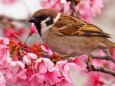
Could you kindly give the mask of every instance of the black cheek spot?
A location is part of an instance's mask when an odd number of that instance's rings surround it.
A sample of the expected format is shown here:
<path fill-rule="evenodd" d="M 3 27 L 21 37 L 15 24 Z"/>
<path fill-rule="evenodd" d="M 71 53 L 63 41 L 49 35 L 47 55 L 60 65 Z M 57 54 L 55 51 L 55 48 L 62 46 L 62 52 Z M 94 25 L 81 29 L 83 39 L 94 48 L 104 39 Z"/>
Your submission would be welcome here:
<path fill-rule="evenodd" d="M 50 19 L 50 20 L 46 22 L 47 27 L 48 26 L 54 23 L 53 19 Z"/>

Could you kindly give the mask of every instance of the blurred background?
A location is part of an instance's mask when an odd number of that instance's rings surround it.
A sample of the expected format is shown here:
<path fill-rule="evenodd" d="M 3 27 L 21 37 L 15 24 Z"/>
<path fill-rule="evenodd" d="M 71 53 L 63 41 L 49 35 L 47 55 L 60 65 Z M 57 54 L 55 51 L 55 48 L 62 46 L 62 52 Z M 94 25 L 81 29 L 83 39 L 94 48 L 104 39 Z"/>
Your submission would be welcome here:
<path fill-rule="evenodd" d="M 95 16 L 97 17 L 94 17 L 93 25 L 94 24 L 98 26 L 104 30 L 106 32 L 112 35 L 110 36 L 112 37 L 111 40 L 113 40 L 115 43 L 115 10 L 114 12 L 115 8 L 115 0 L 103 0 L 104 2 L 104 8 L 103 6 L 101 14 L 97 15 Z"/>
<path fill-rule="evenodd" d="M 29 0 L 0 0 L 0 36 L 4 36 L 9 34 L 6 32 L 13 32 L 8 28 L 15 28 L 12 30 L 16 30 L 18 35 L 20 35 L 21 40 L 25 41 L 24 40 L 28 37 L 27 36 L 30 30 L 30 23 L 27 22 L 28 20 L 31 16 L 36 10 L 41 9 L 41 7 L 39 3 L 39 0 L 31 0 L 33 1 Z M 94 21 L 92 23 L 103 29 L 104 31 L 112 35 L 111 41 L 112 39 L 115 43 L 115 10 L 114 12 L 115 8 L 115 0 L 103 0 L 104 2 L 104 8 L 103 6 L 101 14 L 97 14 L 96 17 L 93 18 Z M 33 36 L 29 38 L 28 43 L 31 44 L 35 42 L 41 41 L 41 39 L 40 39 L 38 34 L 34 34 Z M 11 23 L 11 24 L 8 23 L 12 22 Z"/>
<path fill-rule="evenodd" d="M 31 0 L 33 1 L 29 0 L 0 0 L 0 36 L 7 37 L 9 37 L 9 34 L 13 32 L 14 31 L 16 32 L 19 37 L 22 41 L 26 40 L 27 37 L 30 31 L 30 22 L 29 24 L 28 20 L 36 10 L 40 9 L 39 1 L 37 0 Z M 37 42 L 40 41 L 41 41 L 39 35 L 40 34 L 33 34 L 27 41 L 27 43 L 31 44 L 37 41 Z"/>

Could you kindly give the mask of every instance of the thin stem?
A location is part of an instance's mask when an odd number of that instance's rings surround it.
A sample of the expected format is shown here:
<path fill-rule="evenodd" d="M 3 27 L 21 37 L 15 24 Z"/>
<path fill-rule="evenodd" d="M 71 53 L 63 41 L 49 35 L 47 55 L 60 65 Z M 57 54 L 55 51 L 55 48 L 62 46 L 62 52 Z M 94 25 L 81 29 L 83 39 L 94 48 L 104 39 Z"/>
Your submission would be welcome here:
<path fill-rule="evenodd" d="M 30 36 L 30 33 L 25 40 L 24 42 L 25 44 Z"/>

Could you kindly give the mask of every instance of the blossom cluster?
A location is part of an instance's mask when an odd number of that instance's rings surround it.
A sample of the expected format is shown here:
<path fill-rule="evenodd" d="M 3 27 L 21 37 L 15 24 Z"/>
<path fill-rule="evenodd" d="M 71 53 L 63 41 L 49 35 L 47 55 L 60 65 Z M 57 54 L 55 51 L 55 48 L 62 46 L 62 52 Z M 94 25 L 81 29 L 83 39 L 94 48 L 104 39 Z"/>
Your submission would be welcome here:
<path fill-rule="evenodd" d="M 0 15 L 0 19 L 1 27 L 0 25 L 1 31 L 3 36 L 10 38 L 12 38 L 17 35 L 17 36 L 22 37 L 25 33 L 26 32 L 24 27 L 19 27 L 15 25 L 17 24 L 15 24 L 13 19 L 7 17 L 2 15 Z"/>
<path fill-rule="evenodd" d="M 82 76 L 84 80 L 84 78 L 87 79 L 83 81 L 83 86 L 102 86 L 106 83 L 103 83 L 103 75 L 100 73 L 91 72 L 87 73 L 88 72 L 86 63 L 86 59 L 89 57 L 87 55 L 83 55 L 78 57 L 74 57 L 74 59 L 73 60 L 69 60 L 67 56 L 67 60 L 63 59 L 63 55 L 60 55 L 54 52 L 45 45 L 43 44 L 35 43 L 31 46 L 28 45 L 20 40 L 18 38 L 15 33 L 10 33 L 10 34 L 14 39 L 8 38 L 0 37 L 0 86 L 16 85 L 27 86 L 69 86 L 76 86 L 76 81 L 74 81 L 71 74 L 71 70 L 75 70 L 75 74 L 79 74 L 81 78 Z M 27 38 L 37 32 L 35 26 L 32 24 L 30 32 Z M 93 63 L 98 66 L 103 65 L 106 67 L 106 63 L 103 61 L 95 60 Z M 112 69 L 114 70 L 113 64 L 109 63 L 108 66 L 113 67 Z M 77 78 L 76 76 L 76 80 L 79 80 L 78 76 Z M 111 78 L 111 76 L 106 76 L 109 78 Z M 110 51 L 114 51 L 114 49 L 110 49 L 112 50 Z M 20 41 L 14 40 L 16 39 L 17 39 Z M 114 52 L 113 52 L 113 56 L 114 56 Z"/>
<path fill-rule="evenodd" d="M 92 21 L 92 17 L 93 17 L 97 14 L 101 13 L 101 9 L 103 6 L 103 0 L 54 0 L 56 1 L 52 0 L 40 0 L 40 3 L 43 8 L 48 8 L 58 10 L 56 11 L 61 12 L 67 15 L 78 16 L 82 19 L 88 22 L 91 22 Z"/>
<path fill-rule="evenodd" d="M 39 86 L 52 86 L 50 85 L 63 86 L 65 84 L 71 84 L 71 86 L 72 86 L 72 81 L 71 77 L 69 73 L 69 71 L 71 67 L 75 67 L 75 64 L 73 63 L 69 63 L 66 61 L 60 61 L 55 64 L 48 58 L 44 58 L 40 52 L 41 51 L 45 49 L 45 46 L 43 45 L 34 45 L 33 50 L 29 49 L 31 51 L 35 51 L 35 53 L 29 52 L 28 52 L 20 47 L 19 44 L 12 40 L 10 40 L 7 38 L 0 38 L 0 86 L 4 86 L 8 85 L 8 82 L 13 83 L 20 83 L 21 85 L 22 86 L 34 86 L 38 85 Z"/>
<path fill-rule="evenodd" d="M 80 61 L 76 59 L 75 61 L 77 61 L 78 65 L 77 65 L 73 62 L 69 62 L 66 60 L 61 60 L 61 58 L 56 54 L 52 52 L 49 48 L 42 44 L 34 44 L 34 45 L 30 47 L 25 44 L 21 43 L 22 42 L 17 42 L 13 40 L 11 40 L 7 38 L 0 37 L 0 86 L 6 86 L 10 84 L 19 84 L 22 86 L 53 86 L 51 85 L 59 86 L 74 86 L 70 72 L 70 70 L 71 68 L 77 70 L 75 69 L 80 69 L 79 63 L 83 63 L 81 62 L 84 60 Z"/>

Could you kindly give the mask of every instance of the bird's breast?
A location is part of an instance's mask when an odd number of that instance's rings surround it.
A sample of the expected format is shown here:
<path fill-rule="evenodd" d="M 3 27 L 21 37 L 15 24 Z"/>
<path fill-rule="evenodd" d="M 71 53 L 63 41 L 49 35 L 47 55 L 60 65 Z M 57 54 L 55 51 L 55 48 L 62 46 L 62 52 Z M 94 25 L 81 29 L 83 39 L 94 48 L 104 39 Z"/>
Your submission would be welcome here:
<path fill-rule="evenodd" d="M 93 49 L 90 44 L 88 44 L 90 45 L 86 44 L 87 39 L 86 39 L 83 37 L 79 37 L 65 36 L 61 36 L 57 34 L 51 32 L 47 32 L 47 35 L 44 35 L 43 40 L 44 38 L 44 41 L 48 47 L 52 49 L 54 51 L 61 54 L 68 54 L 66 55 L 70 54 L 74 55 L 72 56 L 77 55 L 87 54 L 91 53 L 91 52 Z"/>

